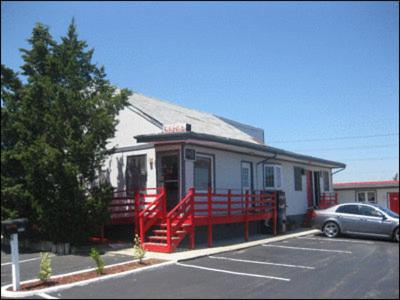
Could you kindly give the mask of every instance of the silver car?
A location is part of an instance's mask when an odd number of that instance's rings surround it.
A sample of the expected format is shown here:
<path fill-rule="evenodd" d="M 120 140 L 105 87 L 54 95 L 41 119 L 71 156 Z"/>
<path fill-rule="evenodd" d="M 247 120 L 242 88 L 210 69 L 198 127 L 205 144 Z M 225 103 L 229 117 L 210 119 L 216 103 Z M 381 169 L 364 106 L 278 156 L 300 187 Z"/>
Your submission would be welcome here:
<path fill-rule="evenodd" d="M 314 211 L 311 221 L 313 227 L 321 230 L 327 237 L 332 238 L 337 236 L 342 233 L 345 234 L 355 234 L 381 236 L 391 237 L 397 242 L 399 242 L 399 215 L 390 210 L 374 204 L 350 203 L 346 203 L 333 206 L 327 209 Z"/>

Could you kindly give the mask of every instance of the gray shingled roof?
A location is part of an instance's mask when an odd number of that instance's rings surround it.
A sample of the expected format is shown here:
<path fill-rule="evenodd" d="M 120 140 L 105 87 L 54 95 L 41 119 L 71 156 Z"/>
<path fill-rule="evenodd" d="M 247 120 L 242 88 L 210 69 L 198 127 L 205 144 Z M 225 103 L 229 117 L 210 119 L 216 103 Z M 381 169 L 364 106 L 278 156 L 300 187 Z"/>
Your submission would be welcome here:
<path fill-rule="evenodd" d="M 192 131 L 198 133 L 204 133 L 217 136 L 245 141 L 258 144 L 263 144 L 250 135 L 240 130 L 231 124 L 212 114 L 196 110 L 183 107 L 169 102 L 156 99 L 137 93 L 133 93 L 129 98 L 129 103 L 135 108 L 146 114 L 153 119 L 156 123 L 164 125 L 174 123 L 187 123 L 191 124 Z"/>

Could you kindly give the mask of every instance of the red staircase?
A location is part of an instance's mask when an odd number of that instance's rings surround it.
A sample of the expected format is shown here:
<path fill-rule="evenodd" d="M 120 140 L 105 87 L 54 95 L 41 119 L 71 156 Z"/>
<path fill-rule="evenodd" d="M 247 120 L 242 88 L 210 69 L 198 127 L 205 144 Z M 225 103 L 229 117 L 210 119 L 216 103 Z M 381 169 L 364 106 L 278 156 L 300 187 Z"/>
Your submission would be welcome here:
<path fill-rule="evenodd" d="M 209 189 L 207 193 L 201 192 L 195 192 L 194 188 L 189 189 L 188 193 L 171 211 L 167 213 L 166 208 L 166 193 L 163 187 L 155 193 L 157 194 L 145 195 L 149 197 L 153 197 L 153 201 L 147 200 L 143 206 L 136 210 L 135 217 L 135 230 L 140 233 L 140 237 L 144 248 L 149 251 L 169 253 L 174 251 L 187 236 L 189 238 L 188 243 L 190 249 L 194 249 L 195 243 L 195 226 L 208 226 L 208 246 L 212 246 L 213 224 L 244 223 L 245 240 L 248 240 L 249 222 L 253 221 L 269 219 L 273 219 L 273 233 L 276 234 L 277 212 L 277 199 L 276 192 L 257 191 L 242 193 L 233 193 L 230 189 L 225 193 L 218 193 Z M 140 198 L 144 196 L 136 193 L 136 203 L 140 203 Z"/>
<path fill-rule="evenodd" d="M 168 253 L 173 252 L 186 236 L 189 235 L 191 248 L 194 248 L 194 193 L 193 189 L 190 189 L 188 194 L 180 201 L 176 207 L 167 214 L 165 210 L 166 204 L 165 190 L 162 195 L 144 210 L 139 217 L 140 221 L 140 235 L 145 249 L 151 251 Z M 153 226 L 156 227 L 152 229 L 150 236 L 146 236 L 146 232 Z"/>

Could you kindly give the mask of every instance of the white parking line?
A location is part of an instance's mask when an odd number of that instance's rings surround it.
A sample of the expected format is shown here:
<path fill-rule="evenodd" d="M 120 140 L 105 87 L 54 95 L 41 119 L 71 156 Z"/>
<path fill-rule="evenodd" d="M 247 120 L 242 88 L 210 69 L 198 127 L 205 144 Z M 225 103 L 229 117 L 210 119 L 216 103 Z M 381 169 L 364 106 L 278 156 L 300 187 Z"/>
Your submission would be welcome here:
<path fill-rule="evenodd" d="M 290 279 L 289 278 L 285 278 L 270 276 L 255 274 L 248 273 L 236 272 L 226 270 L 210 268 L 193 265 L 184 264 L 180 263 L 177 263 L 175 264 L 184 267 L 195 268 L 210 271 L 230 274 L 237 275 L 245 276 L 262 278 L 278 280 L 285 281 L 290 281 Z"/>
<path fill-rule="evenodd" d="M 38 293 L 38 297 L 39 296 L 45 299 L 59 299 L 59 298 L 49 295 L 45 293 Z"/>
<path fill-rule="evenodd" d="M 292 249 L 303 250 L 316 251 L 327 252 L 344 253 L 350 254 L 352 253 L 351 251 L 337 250 L 326 249 L 312 248 L 297 247 L 289 246 L 274 245 L 270 245 L 263 244 L 260 246 L 267 247 L 274 247 Z"/>
<path fill-rule="evenodd" d="M 19 263 L 21 263 L 33 261 L 41 259 L 41 257 L 35 257 L 37 258 L 33 258 L 24 260 L 20 260 Z M 9 262 L 5 263 L 2 263 L 1 266 L 11 265 L 12 263 L 13 262 Z M 53 257 L 56 255 L 49 255 L 49 257 Z"/>
<path fill-rule="evenodd" d="M 341 242 L 357 243 L 366 244 L 374 244 L 374 242 L 370 241 L 365 241 L 351 240 L 341 239 L 333 238 L 335 239 L 329 238 L 322 238 L 304 237 L 297 237 L 297 239 L 317 240 L 327 241 L 331 241 L 336 242 L 334 241 Z"/>
<path fill-rule="evenodd" d="M 297 265 L 283 264 L 279 263 L 275 263 L 259 261 L 253 261 L 249 260 L 237 259 L 225 257 L 208 256 L 211 257 L 209 258 L 226 260 L 235 261 L 249 263 L 257 264 L 270 265 L 281 266 L 295 268 L 312 269 L 310 270 L 316 269 L 313 267 Z"/>

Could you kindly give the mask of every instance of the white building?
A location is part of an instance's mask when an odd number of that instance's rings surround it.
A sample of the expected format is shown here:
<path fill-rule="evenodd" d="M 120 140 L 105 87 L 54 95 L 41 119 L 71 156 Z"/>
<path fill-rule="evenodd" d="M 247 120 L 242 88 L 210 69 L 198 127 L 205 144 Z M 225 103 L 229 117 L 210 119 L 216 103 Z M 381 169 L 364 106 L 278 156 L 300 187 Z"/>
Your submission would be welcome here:
<path fill-rule="evenodd" d="M 269 146 L 264 140 L 264 130 L 211 114 L 191 109 L 135 93 L 129 99 L 130 105 L 119 114 L 115 137 L 109 143 L 109 148 L 114 147 L 114 152 L 106 162 L 103 171 L 116 189 L 149 188 L 165 186 L 167 191 L 167 209 L 172 209 L 186 194 L 189 188 L 193 187 L 198 191 L 203 191 L 210 187 L 214 190 L 281 190 L 285 192 L 288 207 L 286 212 L 288 217 L 301 222 L 309 206 L 317 206 L 321 193 L 333 193 L 332 178 L 332 170 L 336 168 L 345 168 L 345 164 L 291 152 Z"/>
<path fill-rule="evenodd" d="M 334 189 L 338 196 L 338 203 L 357 202 L 377 204 L 386 208 L 388 208 L 398 213 L 399 213 L 399 204 L 398 200 L 399 192 L 399 180 L 390 180 L 386 181 L 374 181 L 358 182 L 334 183 Z"/>

